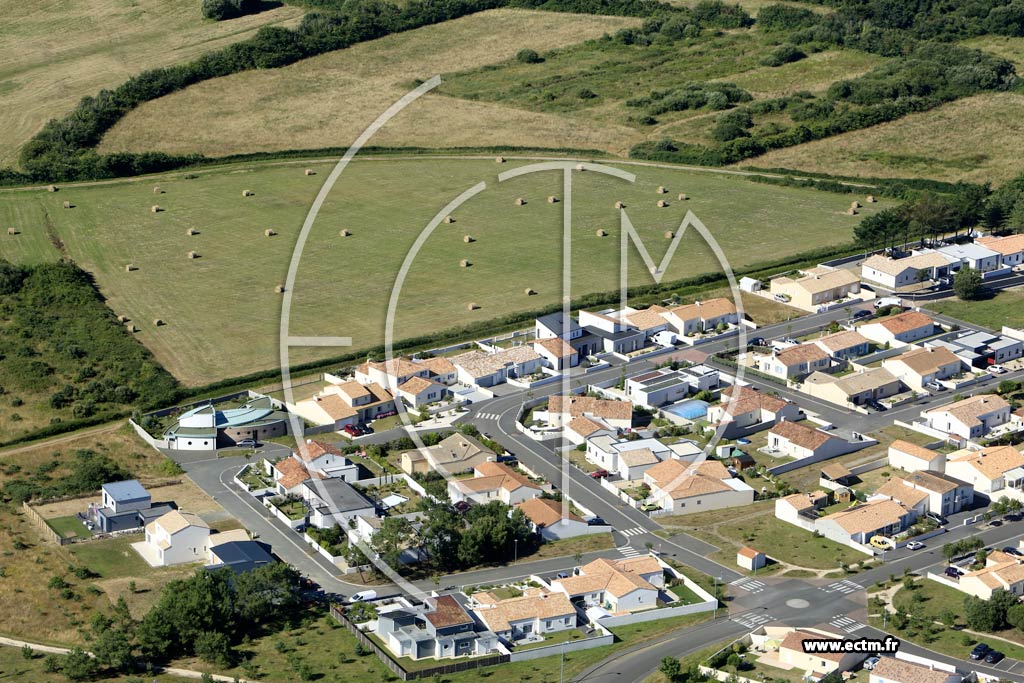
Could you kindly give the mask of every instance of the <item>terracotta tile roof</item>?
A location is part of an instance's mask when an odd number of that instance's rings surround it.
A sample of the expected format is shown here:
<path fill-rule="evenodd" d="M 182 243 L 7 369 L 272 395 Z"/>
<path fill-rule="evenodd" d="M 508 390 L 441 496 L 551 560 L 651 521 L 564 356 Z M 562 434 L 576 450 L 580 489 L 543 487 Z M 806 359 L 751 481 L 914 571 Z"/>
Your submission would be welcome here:
<path fill-rule="evenodd" d="M 646 464 L 653 464 L 659 462 L 659 458 L 648 448 L 642 448 L 638 449 L 621 451 L 617 455 L 627 466 L 638 466 Z"/>
<path fill-rule="evenodd" d="M 848 510 L 837 512 L 822 518 L 824 520 L 831 520 L 835 522 L 849 534 L 853 534 L 873 531 L 892 524 L 897 524 L 907 511 L 902 505 L 891 500 L 878 500 L 880 501 L 866 503 Z"/>
<path fill-rule="evenodd" d="M 432 603 L 433 609 L 425 614 L 426 618 L 436 628 L 445 628 L 460 625 L 474 623 L 472 618 L 460 604 L 450 595 L 443 595 L 436 598 L 428 599 L 428 604 Z"/>
<path fill-rule="evenodd" d="M 962 450 L 947 456 L 947 462 L 966 462 L 989 479 L 996 479 L 1002 476 L 1007 472 L 1018 467 L 1024 467 L 1024 455 L 1012 446 L 994 446 L 977 451 Z"/>
<path fill-rule="evenodd" d="M 843 269 L 829 270 L 813 269 L 803 276 L 795 279 L 784 278 L 791 281 L 787 284 L 799 286 L 807 292 L 813 294 L 852 285 L 859 282 L 860 278 L 852 271 Z"/>
<path fill-rule="evenodd" d="M 316 440 L 311 440 L 307 443 L 303 443 L 298 446 L 298 453 L 304 462 L 311 462 L 324 455 L 330 455 L 341 456 L 342 452 L 335 446 Z"/>
<path fill-rule="evenodd" d="M 706 461 L 694 467 L 680 460 L 670 459 L 653 466 L 646 471 L 645 476 L 650 478 L 656 487 L 662 490 L 674 500 L 678 500 L 732 490 L 723 480 L 732 478 L 726 468 L 718 461 Z"/>
<path fill-rule="evenodd" d="M 785 420 L 777 423 L 771 428 L 770 433 L 787 440 L 790 444 L 811 450 L 816 450 L 831 440 L 835 438 L 824 432 L 792 421 Z"/>
<path fill-rule="evenodd" d="M 814 343 L 821 346 L 834 353 L 866 344 L 870 341 L 858 332 L 849 330 L 828 335 L 815 340 Z"/>
<path fill-rule="evenodd" d="M 666 325 L 666 320 L 662 314 L 668 310 L 663 307 L 657 306 L 653 306 L 646 309 L 637 311 L 628 315 L 624 316 L 625 320 L 632 325 L 641 330 L 647 330 Z"/>
<path fill-rule="evenodd" d="M 552 337 L 533 342 L 535 346 L 539 346 L 557 358 L 563 358 L 570 357 L 576 353 L 572 346 L 562 339 L 558 337 Z"/>
<path fill-rule="evenodd" d="M 163 529 L 167 534 L 172 535 L 190 526 L 209 529 L 209 525 L 197 515 L 193 513 L 176 510 L 172 510 L 158 518 L 151 523 L 157 525 Z"/>
<path fill-rule="evenodd" d="M 802 655 L 806 654 L 802 643 L 806 640 L 843 640 L 836 636 L 829 636 L 819 633 L 814 633 L 795 629 L 788 633 L 780 644 L 779 648 L 798 652 Z M 823 652 L 814 654 L 822 659 L 834 662 L 839 662 L 844 658 L 845 654 L 841 653 L 828 653 Z"/>
<path fill-rule="evenodd" d="M 881 255 L 875 255 L 867 259 L 863 265 L 883 273 L 893 276 L 899 275 L 908 269 L 922 270 L 949 265 L 949 260 L 945 258 L 939 252 L 929 251 L 901 259 L 894 259 Z"/>
<path fill-rule="evenodd" d="M 895 478 L 888 481 L 876 490 L 876 494 L 890 497 L 892 499 L 909 507 L 913 507 L 930 496 L 927 491 L 915 489 L 906 485 L 901 479 Z"/>
<path fill-rule="evenodd" d="M 561 592 L 530 591 L 522 596 L 499 601 L 475 609 L 476 613 L 492 632 L 500 633 L 511 630 L 511 623 L 532 619 L 549 619 L 568 616 L 575 617 L 576 612 L 567 595 Z M 474 594 L 475 599 L 481 600 Z"/>
<path fill-rule="evenodd" d="M 948 476 L 925 471 L 918 471 L 900 478 L 909 485 L 926 491 L 940 493 L 947 493 L 956 489 L 961 486 L 966 485 L 966 482 L 960 482 Z"/>
<path fill-rule="evenodd" d="M 837 462 L 831 463 L 821 468 L 822 473 L 834 481 L 852 476 L 851 472 L 844 464 Z"/>
<path fill-rule="evenodd" d="M 754 549 L 745 546 L 738 551 L 738 555 L 745 557 L 749 559 L 756 559 L 761 553 Z"/>
<path fill-rule="evenodd" d="M 976 239 L 975 242 L 1003 255 L 1008 256 L 1024 252 L 1024 234 L 1017 234 L 1001 237 L 988 236 Z"/>
<path fill-rule="evenodd" d="M 670 309 L 669 313 L 684 321 L 696 319 L 706 320 L 737 313 L 736 305 L 727 298 L 715 298 L 704 301 L 699 301 L 692 304 L 684 305 Z"/>
<path fill-rule="evenodd" d="M 537 497 L 515 505 L 538 527 L 547 527 L 560 522 L 562 518 L 562 504 L 555 500 Z M 581 517 L 567 510 L 566 516 L 570 521 L 585 522 Z"/>
<path fill-rule="evenodd" d="M 925 314 L 917 311 L 909 311 L 901 314 L 883 319 L 877 323 L 894 335 L 902 334 L 912 330 L 928 326 L 934 326 L 934 322 L 932 318 Z"/>
<path fill-rule="evenodd" d="M 806 343 L 783 350 L 776 355 L 776 360 L 788 367 L 801 364 L 827 360 L 829 356 L 826 352 L 816 345 L 811 343 Z"/>
<path fill-rule="evenodd" d="M 486 447 L 474 437 L 458 433 L 454 433 L 433 446 L 426 449 L 433 463 L 440 467 L 466 462 L 482 454 L 495 456 L 494 451 Z M 414 458 L 417 454 L 423 456 L 422 451 L 409 451 L 409 455 Z"/>
<path fill-rule="evenodd" d="M 895 362 L 901 362 L 907 367 L 919 375 L 932 374 L 949 365 L 960 365 L 961 361 L 953 352 L 944 347 L 928 347 L 909 351 L 886 361 L 886 363 Z"/>
<path fill-rule="evenodd" d="M 896 440 L 890 445 L 890 449 L 930 462 L 943 455 L 939 452 L 932 450 L 905 440 Z"/>
<path fill-rule="evenodd" d="M 579 594 L 603 591 L 615 597 L 620 598 L 638 589 L 658 591 L 657 589 L 640 575 L 661 571 L 661 567 L 651 557 L 627 560 L 612 561 L 602 558 L 595 560 L 580 568 L 581 575 L 553 581 L 564 587 L 570 596 Z"/>
<path fill-rule="evenodd" d="M 337 392 L 353 400 L 370 396 L 370 391 L 363 385 L 353 380 L 334 385 L 332 388 Z"/>
<path fill-rule="evenodd" d="M 327 393 L 315 397 L 311 400 L 327 414 L 329 418 L 335 421 L 352 417 L 357 415 L 358 411 L 354 408 L 342 397 L 334 393 Z"/>
<path fill-rule="evenodd" d="M 432 373 L 436 375 L 444 375 L 454 373 L 456 370 L 454 365 L 448 359 L 441 357 L 434 357 L 415 361 L 416 364 L 427 368 Z"/>
<path fill-rule="evenodd" d="M 951 676 L 960 677 L 955 674 L 905 660 L 897 659 L 893 657 L 882 657 L 875 665 L 871 672 L 871 676 L 893 683 L 945 683 Z"/>
<path fill-rule="evenodd" d="M 1007 561 L 995 563 L 978 570 L 966 573 L 961 579 L 976 578 L 980 580 L 990 587 L 1007 589 L 1012 585 L 1024 582 L 1024 565 L 1019 562 L 1020 558 L 1014 558 Z"/>
<path fill-rule="evenodd" d="M 785 501 L 798 511 L 808 510 L 814 508 L 828 496 L 825 492 L 816 490 L 816 491 L 791 494 L 782 498 Z"/>
<path fill-rule="evenodd" d="M 540 487 L 532 482 L 526 476 L 515 471 L 503 464 L 495 462 L 484 462 L 474 468 L 478 476 L 472 478 L 456 480 L 453 484 L 464 492 L 473 493 L 502 489 L 511 492 L 524 487 L 540 491 Z"/>
<path fill-rule="evenodd" d="M 549 398 L 548 412 L 557 413 L 567 413 L 571 416 L 576 417 L 584 414 L 604 419 L 617 419 L 622 420 L 631 419 L 633 407 L 631 403 L 622 401 L 603 399 L 585 396 L 572 396 L 554 395 Z"/>
<path fill-rule="evenodd" d="M 385 362 L 377 362 L 373 361 L 361 364 L 356 370 L 366 374 L 370 367 L 385 373 L 395 379 L 411 375 L 415 375 L 422 372 L 422 368 L 408 359 L 403 357 L 398 357 Z"/>
<path fill-rule="evenodd" d="M 588 417 L 580 415 L 574 418 L 566 425 L 568 429 L 585 438 L 598 431 L 611 429 L 609 427 L 598 422 Z"/>
<path fill-rule="evenodd" d="M 296 459 L 289 457 L 281 460 L 273 465 L 280 475 L 276 482 L 287 490 L 294 488 L 311 477 L 310 473 L 304 465 Z"/>
<path fill-rule="evenodd" d="M 426 390 L 435 384 L 433 381 L 422 377 L 417 376 L 411 378 L 397 388 L 399 391 L 415 395 L 419 394 Z"/>
<path fill-rule="evenodd" d="M 759 409 L 774 413 L 786 406 L 789 402 L 783 399 L 763 393 L 753 387 L 740 387 L 733 385 L 722 391 L 722 395 L 731 399 L 722 403 L 726 415 L 732 416 L 745 414 Z"/>
<path fill-rule="evenodd" d="M 975 426 L 982 424 L 980 418 L 1000 410 L 1008 409 L 1011 405 L 999 396 L 992 394 L 981 394 L 926 411 L 930 414 L 947 412 L 968 427 Z"/>
<path fill-rule="evenodd" d="M 479 378 L 491 375 L 511 364 L 520 364 L 539 359 L 539 354 L 526 344 L 492 353 L 486 353 L 476 350 L 450 357 L 452 364 L 463 369 L 474 378 Z"/>

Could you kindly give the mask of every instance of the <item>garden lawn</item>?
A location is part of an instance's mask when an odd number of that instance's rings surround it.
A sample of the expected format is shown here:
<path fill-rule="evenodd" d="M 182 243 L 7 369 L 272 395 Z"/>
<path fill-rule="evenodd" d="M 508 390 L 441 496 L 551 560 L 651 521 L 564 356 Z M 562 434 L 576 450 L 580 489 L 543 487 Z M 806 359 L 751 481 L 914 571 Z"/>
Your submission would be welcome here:
<path fill-rule="evenodd" d="M 91 536 L 91 533 L 78 517 L 74 515 L 70 515 L 46 520 L 48 525 L 63 538 L 84 537 Z"/>

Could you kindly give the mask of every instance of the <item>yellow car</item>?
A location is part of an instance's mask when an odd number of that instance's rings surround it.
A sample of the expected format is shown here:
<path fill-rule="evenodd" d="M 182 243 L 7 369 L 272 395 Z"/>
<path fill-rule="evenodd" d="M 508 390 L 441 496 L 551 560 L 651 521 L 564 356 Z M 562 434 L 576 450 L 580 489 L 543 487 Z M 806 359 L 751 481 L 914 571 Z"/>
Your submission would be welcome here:
<path fill-rule="evenodd" d="M 897 544 L 890 538 L 880 535 L 872 536 L 869 541 L 870 545 L 881 550 L 894 550 Z"/>

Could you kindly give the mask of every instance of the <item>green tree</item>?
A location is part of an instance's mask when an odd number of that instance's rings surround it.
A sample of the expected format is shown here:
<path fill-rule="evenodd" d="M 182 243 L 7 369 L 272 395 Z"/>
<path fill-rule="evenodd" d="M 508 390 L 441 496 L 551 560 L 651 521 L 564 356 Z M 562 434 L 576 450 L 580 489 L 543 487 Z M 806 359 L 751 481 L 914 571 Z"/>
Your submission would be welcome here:
<path fill-rule="evenodd" d="M 953 287 L 956 294 L 959 298 L 965 301 L 972 301 L 980 298 L 982 291 L 982 277 L 978 272 L 968 266 L 964 266 L 954 277 Z"/>
<path fill-rule="evenodd" d="M 243 622 L 257 624 L 265 623 L 283 612 L 296 608 L 300 604 L 299 584 L 300 574 L 288 564 L 281 562 L 274 562 L 240 574 L 232 578 L 234 591 L 234 611 Z"/>
<path fill-rule="evenodd" d="M 436 567 L 444 571 L 456 569 L 460 567 L 458 551 L 462 537 L 463 525 L 462 518 L 447 505 L 435 503 L 424 498 L 425 521 L 420 532 L 424 546 Z"/>
<path fill-rule="evenodd" d="M 669 683 L 674 683 L 680 680 L 683 670 L 680 661 L 674 657 L 666 657 L 661 660 L 659 670 Z"/>
<path fill-rule="evenodd" d="M 87 653 L 79 647 L 75 647 L 66 655 L 61 663 L 61 672 L 71 681 L 85 681 L 93 678 L 96 674 L 98 669 L 97 662 Z"/>
<path fill-rule="evenodd" d="M 220 632 L 207 632 L 199 635 L 195 640 L 194 649 L 196 656 L 207 662 L 221 666 L 229 666 L 232 660 L 231 643 L 227 635 Z"/>
<path fill-rule="evenodd" d="M 403 551 L 409 547 L 415 535 L 411 522 L 407 518 L 397 517 L 390 517 L 383 520 L 380 527 L 371 540 L 370 547 L 389 567 L 396 568 L 400 565 L 400 557 Z"/>

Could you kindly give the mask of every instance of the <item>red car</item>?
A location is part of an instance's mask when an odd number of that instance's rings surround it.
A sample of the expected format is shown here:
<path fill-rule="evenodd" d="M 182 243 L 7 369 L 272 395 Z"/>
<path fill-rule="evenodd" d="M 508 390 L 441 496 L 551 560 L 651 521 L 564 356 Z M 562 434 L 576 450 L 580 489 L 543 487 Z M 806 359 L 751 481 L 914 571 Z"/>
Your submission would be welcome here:
<path fill-rule="evenodd" d="M 605 478 L 609 476 L 609 472 L 604 469 L 600 469 L 590 473 L 591 477 L 596 479 Z"/>
<path fill-rule="evenodd" d="M 343 427 L 343 432 L 352 437 L 356 437 L 361 435 L 361 430 L 355 425 L 350 424 Z"/>

